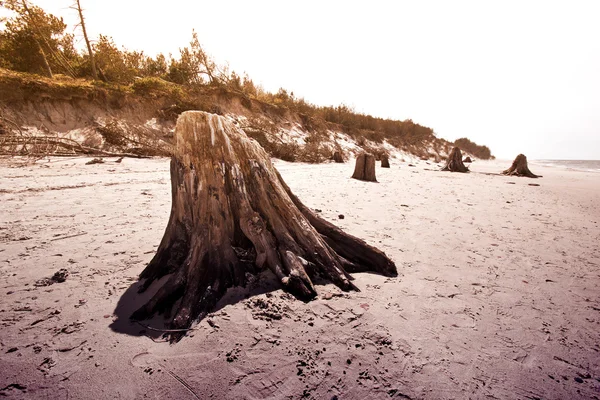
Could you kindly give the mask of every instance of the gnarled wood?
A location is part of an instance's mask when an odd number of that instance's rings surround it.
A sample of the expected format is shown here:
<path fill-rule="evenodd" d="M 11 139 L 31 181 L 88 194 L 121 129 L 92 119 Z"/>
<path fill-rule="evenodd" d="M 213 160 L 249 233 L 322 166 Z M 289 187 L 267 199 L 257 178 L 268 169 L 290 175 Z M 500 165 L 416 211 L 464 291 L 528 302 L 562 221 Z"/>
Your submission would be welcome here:
<path fill-rule="evenodd" d="M 361 153 L 356 159 L 355 169 L 352 178 L 365 181 L 377 182 L 376 178 L 375 169 L 375 156 L 371 154 Z"/>
<path fill-rule="evenodd" d="M 512 164 L 510 168 L 502 172 L 502 174 L 512 176 L 521 176 L 525 177 L 536 178 L 541 177 L 534 174 L 529 170 L 526 156 L 520 153 L 515 159 Z"/>
<path fill-rule="evenodd" d="M 303 300 L 310 300 L 317 295 L 312 279 L 318 275 L 332 282 L 343 290 L 357 290 L 348 272 L 372 271 L 391 276 L 397 275 L 395 264 L 381 252 L 323 220 L 302 204 L 292 192 L 272 165 L 265 151 L 242 131 L 223 117 L 198 111 L 187 111 L 179 117 L 175 133 L 176 147 L 171 163 L 172 209 L 167 228 L 155 256 L 139 277 L 144 280 L 141 291 L 147 289 L 151 283 L 164 276 L 170 274 L 165 283 L 149 301 L 131 316 L 137 320 L 148 318 L 155 313 L 173 310 L 171 328 L 186 329 L 196 319 L 204 317 L 215 305 L 229 287 L 245 284 L 248 274 L 254 274 L 264 268 L 270 268 L 286 290 Z M 181 332 L 172 332 L 172 340 L 177 340 L 182 336 Z"/>
<path fill-rule="evenodd" d="M 382 155 L 381 158 L 381 167 L 384 168 L 390 168 L 389 159 L 390 158 L 386 155 Z"/>
<path fill-rule="evenodd" d="M 462 154 L 459 147 L 454 147 L 451 152 L 447 160 L 446 164 L 441 171 L 461 172 L 464 173 L 470 171 L 464 164 L 462 160 Z"/>

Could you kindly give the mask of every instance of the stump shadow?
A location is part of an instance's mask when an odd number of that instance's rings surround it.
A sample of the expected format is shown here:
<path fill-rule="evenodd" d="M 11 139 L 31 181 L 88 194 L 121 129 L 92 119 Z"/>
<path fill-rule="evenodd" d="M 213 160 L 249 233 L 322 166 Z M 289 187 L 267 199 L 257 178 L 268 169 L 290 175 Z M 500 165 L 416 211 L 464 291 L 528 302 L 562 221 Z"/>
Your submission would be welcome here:
<path fill-rule="evenodd" d="M 142 321 L 133 321 L 129 318 L 135 311 L 149 301 L 152 297 L 168 279 L 170 274 L 153 283 L 143 294 L 138 292 L 142 285 L 143 281 L 136 281 L 121 295 L 114 312 L 116 319 L 109 325 L 110 329 L 117 333 L 132 336 L 147 336 L 154 340 L 161 337 L 169 328 L 168 323 L 168 317 L 164 315 L 156 315 L 150 319 Z M 276 291 L 281 289 L 281 284 L 270 270 L 266 270 L 257 275 L 244 287 L 234 287 L 229 289 L 210 313 L 214 313 L 229 305 L 233 305 L 255 296 Z M 178 301 L 173 307 L 178 307 Z"/>
<path fill-rule="evenodd" d="M 137 322 L 129 319 L 132 313 L 147 302 L 156 292 L 165 281 L 162 278 L 143 293 L 138 293 L 142 285 L 142 281 L 137 281 L 131 285 L 122 295 L 119 300 L 113 314 L 117 317 L 109 326 L 110 329 L 117 333 L 133 336 L 149 336 L 154 339 L 161 336 L 162 332 L 148 330 Z M 162 317 L 146 321 L 146 325 L 154 326 L 158 329 L 167 329 Z"/>

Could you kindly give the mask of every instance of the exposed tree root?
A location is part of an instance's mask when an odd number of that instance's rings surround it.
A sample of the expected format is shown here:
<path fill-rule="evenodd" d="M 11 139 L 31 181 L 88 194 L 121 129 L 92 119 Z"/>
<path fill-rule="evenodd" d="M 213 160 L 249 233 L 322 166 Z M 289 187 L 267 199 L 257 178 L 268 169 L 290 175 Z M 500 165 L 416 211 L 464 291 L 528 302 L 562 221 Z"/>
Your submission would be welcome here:
<path fill-rule="evenodd" d="M 469 170 L 464 164 L 462 158 L 462 154 L 460 148 L 454 147 L 449 156 L 446 164 L 441 171 L 460 172 L 462 173 L 469 172 Z"/>
<path fill-rule="evenodd" d="M 529 169 L 526 156 L 520 153 L 515 159 L 512 164 L 510 168 L 502 172 L 503 175 L 524 177 L 535 178 L 542 177 L 532 173 Z"/>

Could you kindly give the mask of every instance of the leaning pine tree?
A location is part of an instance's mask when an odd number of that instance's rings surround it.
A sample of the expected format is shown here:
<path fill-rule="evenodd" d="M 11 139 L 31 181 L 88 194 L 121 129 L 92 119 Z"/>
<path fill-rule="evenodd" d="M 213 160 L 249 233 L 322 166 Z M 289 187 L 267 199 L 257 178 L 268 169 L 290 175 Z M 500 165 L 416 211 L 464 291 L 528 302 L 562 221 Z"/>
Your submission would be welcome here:
<path fill-rule="evenodd" d="M 521 176 L 525 177 L 536 178 L 541 177 L 534 174 L 529 170 L 526 156 L 520 153 L 515 159 L 512 164 L 510 168 L 502 172 L 502 174 L 512 176 Z"/>
<path fill-rule="evenodd" d="M 397 276 L 395 264 L 381 251 L 346 233 L 313 213 L 292 193 L 272 164 L 266 152 L 242 131 L 223 117 L 198 111 L 188 111 L 179 116 L 175 132 L 176 147 L 171 162 L 172 206 L 170 218 L 163 238 L 154 257 L 139 277 L 144 280 L 140 291 L 146 290 L 152 282 L 166 275 L 170 275 L 155 295 L 132 315 L 133 320 L 144 320 L 156 313 L 171 311 L 172 340 L 178 340 L 194 320 L 203 318 L 231 286 L 244 286 L 248 274 L 255 274 L 265 267 L 272 271 L 286 291 L 305 301 L 318 295 L 312 280 L 318 275 L 332 282 L 343 290 L 358 290 L 352 282 L 351 272 L 373 271 L 388 276 Z"/>
<path fill-rule="evenodd" d="M 464 164 L 462 159 L 462 155 L 461 151 L 459 147 L 454 147 L 451 152 L 447 160 L 446 165 L 442 169 L 442 171 L 460 172 L 464 173 L 470 171 Z"/>

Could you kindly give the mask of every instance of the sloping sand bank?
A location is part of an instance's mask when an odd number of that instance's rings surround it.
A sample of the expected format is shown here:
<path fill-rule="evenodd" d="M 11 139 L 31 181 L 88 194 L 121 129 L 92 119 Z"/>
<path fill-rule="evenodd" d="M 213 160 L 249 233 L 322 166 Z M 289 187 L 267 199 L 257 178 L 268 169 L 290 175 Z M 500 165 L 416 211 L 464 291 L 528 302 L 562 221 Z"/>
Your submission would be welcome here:
<path fill-rule="evenodd" d="M 350 179 L 353 163 L 317 165 L 275 163 L 290 187 L 305 203 L 348 231 L 385 251 L 396 263 L 401 276 L 391 279 L 369 274 L 354 274 L 361 293 L 341 293 L 332 285 L 319 286 L 320 298 L 306 304 L 265 283 L 229 292 L 216 311 L 176 346 L 163 342 L 159 332 L 128 321 L 129 314 L 153 292 L 137 297 L 137 277 L 159 244 L 170 212 L 170 188 L 167 159 L 108 161 L 103 164 L 85 165 L 86 159 L 52 159 L 16 168 L 16 160 L 2 160 L 0 169 L 0 395 L 17 398 L 81 399 L 146 398 L 175 399 L 282 399 L 286 398 L 345 399 L 466 399 L 599 399 L 600 395 L 600 174 L 530 166 L 544 178 L 535 180 L 484 174 L 503 171 L 510 163 L 474 162 L 468 175 L 430 171 L 434 166 L 422 162 L 415 167 L 392 162 L 392 169 L 377 169 L 378 184 Z M 47 279 L 62 268 L 69 273 L 64 283 Z M 149 324 L 161 329 L 160 319 Z"/>

